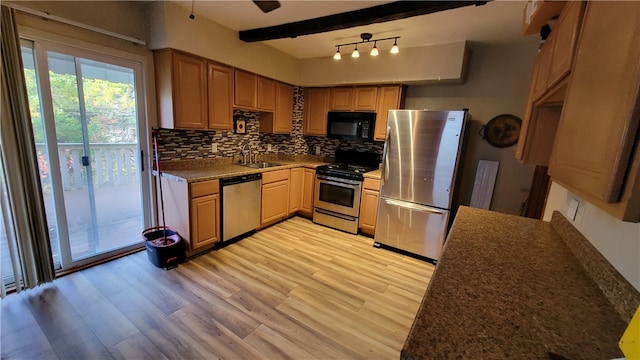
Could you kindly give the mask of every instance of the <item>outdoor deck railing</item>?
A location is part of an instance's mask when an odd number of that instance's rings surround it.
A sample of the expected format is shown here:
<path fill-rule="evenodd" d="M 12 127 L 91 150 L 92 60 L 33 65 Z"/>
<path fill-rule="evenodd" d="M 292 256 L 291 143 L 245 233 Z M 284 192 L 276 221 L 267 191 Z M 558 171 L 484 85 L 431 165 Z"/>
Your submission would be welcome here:
<path fill-rule="evenodd" d="M 91 145 L 90 158 L 90 167 L 92 172 L 94 187 L 101 187 L 119 185 L 133 182 L 138 180 L 138 144 L 113 144 L 100 143 Z M 58 154 L 60 165 L 63 187 L 65 191 L 83 189 L 87 183 L 86 167 L 82 165 L 82 158 L 84 154 L 83 143 L 58 143 Z M 50 176 L 49 170 L 50 166 L 47 161 L 45 144 L 39 143 L 36 147 L 41 178 L 44 180 Z"/>

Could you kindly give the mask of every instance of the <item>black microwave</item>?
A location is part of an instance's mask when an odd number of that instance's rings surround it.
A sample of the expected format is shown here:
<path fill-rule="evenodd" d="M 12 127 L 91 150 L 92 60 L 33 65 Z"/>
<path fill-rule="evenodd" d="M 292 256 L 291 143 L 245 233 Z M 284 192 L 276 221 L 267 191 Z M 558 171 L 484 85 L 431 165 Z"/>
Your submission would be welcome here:
<path fill-rule="evenodd" d="M 356 141 L 373 141 L 373 136 L 376 116 L 376 112 L 350 112 L 330 111 L 328 113 L 327 124 L 327 137 L 343 140 Z"/>

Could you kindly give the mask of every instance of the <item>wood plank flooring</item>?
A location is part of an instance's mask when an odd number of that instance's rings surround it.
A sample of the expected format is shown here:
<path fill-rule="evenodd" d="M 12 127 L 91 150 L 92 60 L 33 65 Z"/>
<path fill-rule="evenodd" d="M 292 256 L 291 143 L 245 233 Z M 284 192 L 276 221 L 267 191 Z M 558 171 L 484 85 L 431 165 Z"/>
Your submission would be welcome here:
<path fill-rule="evenodd" d="M 169 271 L 155 268 L 141 252 L 71 274 L 39 288 L 11 295 L 2 300 L 1 325 L 1 359 L 192 359 L 196 358 L 245 359 L 397 359 L 434 268 L 429 264 L 404 256 L 372 247 L 373 239 L 348 234 L 316 225 L 304 218 L 295 217 L 266 229 L 225 248 L 202 255 Z"/>

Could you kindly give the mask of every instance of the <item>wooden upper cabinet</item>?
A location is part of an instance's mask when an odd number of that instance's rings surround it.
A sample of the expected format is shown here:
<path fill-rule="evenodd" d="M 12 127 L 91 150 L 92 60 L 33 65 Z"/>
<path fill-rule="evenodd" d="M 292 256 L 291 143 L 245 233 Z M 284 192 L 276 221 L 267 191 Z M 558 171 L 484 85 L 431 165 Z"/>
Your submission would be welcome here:
<path fill-rule="evenodd" d="M 355 87 L 354 90 L 353 111 L 375 111 L 376 109 L 378 94 L 378 86 L 368 86 L 366 87 Z"/>
<path fill-rule="evenodd" d="M 533 70 L 531 84 L 518 144 L 516 152 L 516 158 L 526 164 L 542 166 L 548 166 L 562 110 L 562 105 L 567 93 L 568 81 L 576 51 L 578 34 L 582 20 L 585 3 L 581 1 L 568 2 L 563 8 L 557 23 L 538 56 Z"/>
<path fill-rule="evenodd" d="M 378 90 L 378 86 L 368 86 L 364 87 L 335 87 L 330 89 L 331 97 L 330 110 L 335 111 L 375 111 L 377 102 Z"/>
<path fill-rule="evenodd" d="M 379 87 L 378 91 L 376 111 L 376 120 L 374 132 L 374 140 L 384 141 L 386 137 L 388 111 L 394 109 L 401 109 L 404 107 L 405 91 L 406 87 L 402 85 L 385 85 Z"/>
<path fill-rule="evenodd" d="M 553 53 L 553 46 L 558 32 L 552 32 L 547 39 L 540 52 L 536 61 L 537 63 L 537 71 L 535 72 L 535 76 L 532 80 L 534 84 L 533 95 L 532 100 L 538 100 L 547 91 L 549 76 Z"/>
<path fill-rule="evenodd" d="M 330 88 L 305 88 L 303 135 L 326 136 L 327 116 L 330 104 Z"/>
<path fill-rule="evenodd" d="M 157 100 L 159 112 L 160 126 L 166 128 L 189 129 L 205 129 L 207 125 L 207 105 L 206 62 L 202 59 L 167 49 L 154 52 Z"/>
<path fill-rule="evenodd" d="M 293 86 L 278 82 L 275 83 L 275 111 L 272 113 L 261 113 L 260 118 L 260 132 L 290 134 L 292 130 L 293 116 L 293 102 L 294 90 Z"/>
<path fill-rule="evenodd" d="M 259 76 L 257 78 L 257 109 L 265 111 L 275 111 L 276 95 L 276 82 L 277 81 Z"/>
<path fill-rule="evenodd" d="M 553 46 L 551 63 L 549 64 L 548 83 L 547 88 L 551 88 L 557 84 L 570 73 L 577 43 L 577 39 L 585 4 L 585 1 L 568 1 L 564 8 L 553 31 L 555 33 Z"/>
<path fill-rule="evenodd" d="M 258 76 L 252 73 L 251 73 L 236 69 L 235 72 L 235 77 L 234 106 L 244 108 L 255 109 L 257 104 L 257 84 Z"/>
<path fill-rule="evenodd" d="M 335 111 L 352 111 L 353 95 L 353 87 L 336 87 L 330 89 L 331 102 L 330 103 L 330 110 Z"/>
<path fill-rule="evenodd" d="M 231 130 L 233 127 L 233 104 L 234 72 L 232 68 L 209 62 L 208 65 L 208 128 L 219 130 Z"/>
<path fill-rule="evenodd" d="M 275 118 L 274 133 L 291 133 L 293 120 L 293 104 L 294 90 L 293 86 L 281 83 L 276 83 L 276 103 L 274 116 Z"/>
<path fill-rule="evenodd" d="M 550 162 L 549 173 L 553 180 L 605 210 L 625 220 L 639 221 L 640 182 L 638 171 L 640 164 L 638 130 L 640 119 L 638 90 L 640 86 L 640 44 L 637 36 L 640 32 L 640 2 L 604 2 L 592 1 L 587 4 L 577 51 Z"/>

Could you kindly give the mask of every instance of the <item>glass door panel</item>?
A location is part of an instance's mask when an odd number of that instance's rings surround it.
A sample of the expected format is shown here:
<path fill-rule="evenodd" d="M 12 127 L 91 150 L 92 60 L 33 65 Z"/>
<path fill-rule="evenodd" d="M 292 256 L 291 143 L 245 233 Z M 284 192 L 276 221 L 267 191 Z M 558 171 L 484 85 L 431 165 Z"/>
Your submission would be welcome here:
<path fill-rule="evenodd" d="M 27 45 L 23 44 L 23 57 L 37 150 L 49 225 L 54 256 L 58 255 L 63 269 L 85 264 L 125 251 L 142 246 L 141 232 L 150 222 L 150 215 L 141 204 L 149 202 L 149 182 L 144 178 L 140 162 L 142 145 L 139 133 L 146 121 L 139 112 L 138 105 L 142 99 L 136 86 L 141 83 L 140 64 L 105 60 L 82 51 L 75 52 L 66 48 L 60 51 L 54 46 Z"/>

